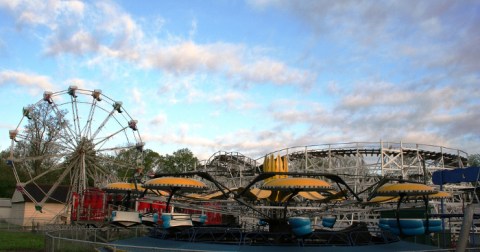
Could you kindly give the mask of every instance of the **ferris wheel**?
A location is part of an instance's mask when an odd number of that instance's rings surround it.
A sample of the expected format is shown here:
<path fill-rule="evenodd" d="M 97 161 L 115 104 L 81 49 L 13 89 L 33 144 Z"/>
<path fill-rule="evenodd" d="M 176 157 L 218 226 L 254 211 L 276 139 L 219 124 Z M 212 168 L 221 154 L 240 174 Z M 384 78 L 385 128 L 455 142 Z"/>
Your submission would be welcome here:
<path fill-rule="evenodd" d="M 67 90 L 56 92 L 44 92 L 43 98 L 34 104 L 23 108 L 22 118 L 15 129 L 8 132 L 11 140 L 10 156 L 7 162 L 12 167 L 17 183 L 17 189 L 29 198 L 40 210 L 47 200 L 54 200 L 52 196 L 59 186 L 69 188 L 68 200 L 73 192 L 81 194 L 89 187 L 102 187 L 109 183 L 119 181 L 132 176 L 134 171 L 143 165 L 143 143 L 137 127 L 137 121 L 133 119 L 122 106 L 122 102 L 114 100 L 103 94 L 101 90 L 88 90 L 80 89 L 75 86 L 70 86 Z"/>

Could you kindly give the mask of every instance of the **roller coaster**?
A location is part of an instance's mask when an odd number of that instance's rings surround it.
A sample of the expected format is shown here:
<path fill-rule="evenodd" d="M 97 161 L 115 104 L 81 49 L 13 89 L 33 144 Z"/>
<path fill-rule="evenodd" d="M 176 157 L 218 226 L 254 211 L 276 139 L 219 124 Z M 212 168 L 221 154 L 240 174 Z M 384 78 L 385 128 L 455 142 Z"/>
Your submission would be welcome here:
<path fill-rule="evenodd" d="M 432 145 L 384 142 L 354 142 L 350 143 L 344 143 L 291 147 L 269 153 L 260 158 L 254 159 L 237 152 L 224 152 L 220 151 L 214 154 L 207 160 L 202 162 L 197 166 L 197 170 L 208 172 L 230 187 L 242 187 L 253 177 L 263 171 L 264 160 L 268 157 L 279 157 L 287 160 L 290 172 L 316 173 L 321 172 L 341 175 L 348 184 L 354 188 L 356 193 L 362 193 L 383 177 L 401 178 L 426 183 L 432 183 L 431 177 L 433 172 L 441 170 L 447 170 L 467 167 L 468 154 L 461 150 Z"/>
<path fill-rule="evenodd" d="M 468 154 L 461 150 L 432 145 L 382 141 L 378 142 L 355 142 L 292 147 L 269 153 L 260 158 L 254 159 L 237 152 L 220 151 L 214 154 L 207 160 L 201 162 L 196 168 L 199 171 L 210 173 L 220 182 L 228 188 L 241 188 L 247 186 L 249 182 L 259 174 L 265 171 L 265 160 L 269 158 L 285 160 L 288 164 L 288 172 L 309 174 L 318 173 L 326 173 L 338 175 L 350 186 L 355 194 L 365 203 L 377 185 L 385 178 L 391 178 L 407 180 L 429 185 L 433 185 L 432 174 L 438 171 L 447 171 L 467 166 Z M 371 207 L 346 201 L 328 205 L 320 203 L 297 196 L 295 206 L 288 207 L 289 214 L 312 211 L 312 215 L 320 216 L 334 212 L 339 213 L 338 221 L 348 223 L 360 220 L 374 224 L 378 222 L 378 215 L 373 212 Z M 436 213 L 455 214 L 462 214 L 465 200 L 470 201 L 476 200 L 476 194 L 467 194 L 476 187 L 476 183 L 457 183 L 444 185 L 441 189 L 451 193 L 452 197 L 440 200 L 433 200 L 433 206 Z M 461 219 L 450 219 L 449 226 L 457 232 L 461 227 Z M 279 206 L 266 206 L 258 202 L 259 208 L 266 212 L 275 210 Z M 245 209 L 235 209 L 230 204 L 229 208 L 232 213 L 237 212 L 240 219 Z M 277 173 L 281 170 L 272 170 Z M 480 232 L 476 227 L 475 232 Z M 249 223 L 248 219 L 243 221 Z"/>

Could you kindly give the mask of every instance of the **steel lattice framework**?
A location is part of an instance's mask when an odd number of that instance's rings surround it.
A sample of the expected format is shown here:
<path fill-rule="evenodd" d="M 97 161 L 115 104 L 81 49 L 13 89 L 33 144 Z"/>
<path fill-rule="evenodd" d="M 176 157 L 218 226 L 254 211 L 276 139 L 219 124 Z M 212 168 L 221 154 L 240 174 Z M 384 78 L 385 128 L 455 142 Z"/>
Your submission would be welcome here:
<path fill-rule="evenodd" d="M 468 154 L 464 151 L 441 146 L 421 144 L 385 142 L 357 142 L 291 147 L 269 153 L 262 157 L 255 159 L 247 157 L 237 152 L 217 152 L 208 160 L 197 166 L 197 170 L 205 171 L 211 174 L 220 182 L 230 188 L 244 187 L 256 176 L 263 172 L 264 160 L 268 157 L 287 159 L 288 165 L 288 172 L 305 173 L 327 173 L 339 175 L 360 197 L 366 200 L 375 185 L 383 178 L 391 178 L 415 181 L 431 185 L 431 177 L 434 171 L 467 167 Z M 355 219 L 375 223 L 378 217 L 374 212 L 375 207 L 349 203 L 328 206 L 321 203 L 306 202 L 296 201 L 295 206 L 289 207 L 289 214 L 299 214 L 317 216 L 334 211 L 340 216 L 339 220 L 348 223 Z M 442 189 L 452 192 L 454 197 L 446 201 L 442 211 L 439 202 L 431 202 L 437 212 L 452 213 L 461 213 L 462 190 L 473 185 L 450 185 Z M 261 202 L 250 202 L 259 210 L 267 214 L 282 207 L 262 204 Z M 247 210 L 235 208 L 228 202 L 231 213 L 236 212 L 244 216 Z M 248 217 L 255 219 L 255 215 Z"/>
<path fill-rule="evenodd" d="M 262 171 L 264 158 L 268 156 L 287 158 L 289 166 L 289 172 L 300 172 L 309 173 L 322 172 L 335 174 L 343 176 L 344 180 L 357 192 L 361 192 L 375 183 L 382 177 L 400 178 L 422 182 L 431 183 L 431 174 L 438 170 L 462 168 L 467 165 L 468 154 L 461 150 L 432 145 L 404 143 L 382 142 L 354 142 L 350 143 L 344 143 L 291 147 L 269 153 L 263 157 L 254 159 L 245 156 L 237 152 L 217 152 L 208 160 L 202 163 L 200 168 L 219 178 L 223 177 L 226 184 L 236 187 L 245 185 L 248 181 L 248 177 L 254 176 Z"/>

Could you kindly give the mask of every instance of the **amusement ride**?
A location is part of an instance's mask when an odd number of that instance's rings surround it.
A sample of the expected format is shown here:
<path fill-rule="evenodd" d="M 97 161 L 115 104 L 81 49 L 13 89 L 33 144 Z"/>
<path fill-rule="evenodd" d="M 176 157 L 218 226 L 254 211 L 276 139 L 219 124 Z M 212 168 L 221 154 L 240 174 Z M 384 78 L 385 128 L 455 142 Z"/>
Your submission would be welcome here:
<path fill-rule="evenodd" d="M 465 204 L 478 203 L 476 191 L 479 179 L 479 168 L 467 166 L 468 155 L 464 151 L 433 145 L 386 142 L 357 142 L 291 147 L 268 153 L 256 160 L 237 152 L 220 151 L 195 166 L 192 172 L 170 174 L 158 173 L 148 177 L 142 174 L 143 143 L 135 120 L 124 109 L 121 102 L 111 99 L 99 90 L 84 90 L 71 85 L 67 90 L 54 93 L 46 92 L 40 101 L 23 109 L 23 115 L 16 129 L 10 131 L 11 154 L 7 162 L 12 166 L 17 183 L 17 189 L 34 202 L 39 211 L 60 185 L 68 185 L 69 195 L 64 214 L 68 215 L 72 223 L 80 224 L 84 221 L 98 226 L 113 225 L 127 228 L 136 225 L 147 225 L 152 228 L 150 235 L 161 240 L 264 246 L 350 246 L 394 243 L 404 237 L 433 234 L 448 231 L 453 234 L 461 234 Z M 28 190 L 28 184 L 41 188 L 42 183 L 50 183 L 51 187 L 43 192 L 41 197 L 34 197 Z M 96 205 L 100 210 L 92 218 L 92 198 L 102 202 Z M 115 158 L 124 151 L 131 151 L 132 155 L 125 159 Z M 57 174 L 54 181 L 42 180 L 50 173 Z M 44 121 L 51 121 L 52 125 L 44 125 L 44 132 L 37 132 Z M 445 178 L 447 172 L 456 175 L 456 180 Z M 476 224 L 468 226 L 475 233 L 480 232 Z"/>

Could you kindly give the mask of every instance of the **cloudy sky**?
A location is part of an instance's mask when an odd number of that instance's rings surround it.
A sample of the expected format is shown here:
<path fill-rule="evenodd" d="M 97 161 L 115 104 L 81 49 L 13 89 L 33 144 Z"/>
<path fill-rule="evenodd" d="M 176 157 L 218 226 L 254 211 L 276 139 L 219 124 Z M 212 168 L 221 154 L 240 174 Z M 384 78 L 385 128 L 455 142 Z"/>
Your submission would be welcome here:
<path fill-rule="evenodd" d="M 366 1 L 276 0 L 110 1 L 40 0 L 36 1 L 0 0 L 0 133 L 0 149 L 7 149 L 10 144 L 7 130 L 14 129 L 20 120 L 22 108 L 41 99 L 44 91 L 62 91 L 73 85 L 89 90 L 100 89 L 109 96 L 122 101 L 129 114 L 140 122 L 138 126 L 146 147 L 162 154 L 169 154 L 181 148 L 188 148 L 202 160 L 217 151 L 237 151 L 254 158 L 284 147 L 349 142 L 371 142 L 388 141 L 439 145 L 463 150 L 471 154 L 480 152 L 480 2 L 463 0 L 441 1 Z"/>

